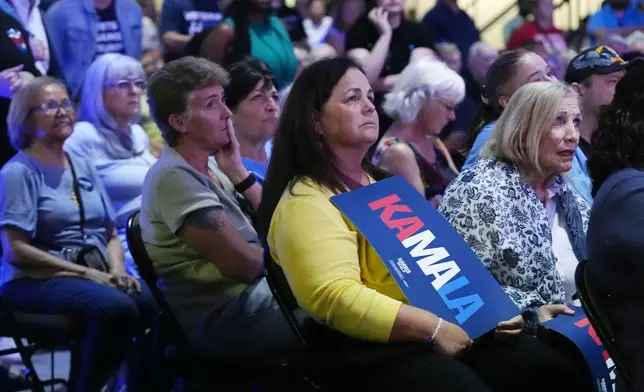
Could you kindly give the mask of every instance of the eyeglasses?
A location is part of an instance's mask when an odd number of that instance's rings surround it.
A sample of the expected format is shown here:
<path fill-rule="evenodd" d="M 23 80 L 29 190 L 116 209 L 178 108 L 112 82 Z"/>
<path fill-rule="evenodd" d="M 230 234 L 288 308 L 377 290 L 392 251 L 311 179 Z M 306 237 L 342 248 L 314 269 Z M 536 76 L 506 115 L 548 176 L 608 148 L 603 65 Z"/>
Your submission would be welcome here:
<path fill-rule="evenodd" d="M 108 87 L 114 87 L 120 91 L 126 91 L 131 88 L 135 87 L 140 90 L 144 90 L 147 86 L 146 81 L 141 79 L 133 80 L 127 80 L 123 79 L 125 80 L 120 80 L 116 82 L 107 83 L 103 86 Z"/>
<path fill-rule="evenodd" d="M 50 117 L 56 116 L 59 110 L 62 109 L 64 113 L 70 113 L 74 112 L 74 108 L 73 104 L 70 100 L 66 100 L 60 103 L 54 101 L 50 101 L 42 104 L 35 107 L 31 108 L 29 114 L 34 111 L 39 111 L 43 112 L 47 116 L 52 116 Z"/>

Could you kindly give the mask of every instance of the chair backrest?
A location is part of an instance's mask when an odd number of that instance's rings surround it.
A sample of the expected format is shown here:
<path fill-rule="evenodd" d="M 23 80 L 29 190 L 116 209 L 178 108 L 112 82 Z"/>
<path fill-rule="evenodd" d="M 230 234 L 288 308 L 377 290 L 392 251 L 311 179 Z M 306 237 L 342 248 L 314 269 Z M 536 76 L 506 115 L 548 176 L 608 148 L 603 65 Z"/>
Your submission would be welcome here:
<path fill-rule="evenodd" d="M 152 294 L 160 308 L 163 324 L 164 332 L 170 334 L 173 343 L 189 347 L 189 343 L 188 339 L 166 300 L 162 291 L 158 286 L 159 280 L 157 275 L 153 267 L 153 264 L 146 250 L 141 234 L 141 230 L 139 222 L 139 212 L 135 212 L 128 220 L 126 230 L 126 237 L 128 245 L 134 261 L 138 268 L 141 277 L 149 287 Z"/>
<path fill-rule="evenodd" d="M 264 265 L 266 273 L 267 282 L 270 288 L 272 293 L 295 335 L 301 343 L 304 349 L 307 345 L 300 324 L 294 312 L 298 309 L 297 301 L 290 287 L 282 269 L 273 259 L 267 247 L 264 252 Z"/>
<path fill-rule="evenodd" d="M 575 276 L 576 284 L 581 303 L 592 326 L 605 347 L 618 370 L 624 382 L 630 390 L 632 378 L 628 372 L 628 368 L 624 362 L 616 342 L 615 330 L 611 322 L 610 310 L 612 305 L 612 299 L 610 295 L 602 291 L 597 285 L 588 271 L 587 266 L 587 261 L 585 260 L 579 263 L 577 267 Z"/>

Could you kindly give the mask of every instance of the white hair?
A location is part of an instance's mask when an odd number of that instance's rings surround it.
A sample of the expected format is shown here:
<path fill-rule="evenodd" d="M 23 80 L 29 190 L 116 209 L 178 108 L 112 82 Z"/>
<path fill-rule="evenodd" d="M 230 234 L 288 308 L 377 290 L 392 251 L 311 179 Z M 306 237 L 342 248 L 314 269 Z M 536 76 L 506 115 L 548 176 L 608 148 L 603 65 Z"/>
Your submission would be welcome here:
<path fill-rule="evenodd" d="M 449 105 L 455 106 L 465 98 L 465 84 L 463 78 L 444 63 L 429 57 L 425 57 L 408 65 L 401 73 L 392 91 L 386 95 L 382 108 L 389 116 L 407 124 L 414 122 L 420 110 L 427 101 L 434 100 L 439 100 Z"/>
<path fill-rule="evenodd" d="M 136 59 L 117 53 L 109 53 L 99 57 L 91 64 L 86 73 L 84 84 L 82 89 L 81 102 L 78 118 L 79 121 L 85 121 L 95 125 L 100 124 L 109 129 L 116 130 L 116 124 L 113 118 L 107 111 L 103 97 L 104 88 L 107 83 L 115 83 L 132 75 L 136 78 L 145 80 L 145 73 L 142 66 Z"/>
<path fill-rule="evenodd" d="M 627 44 L 632 47 L 642 42 L 644 42 L 644 34 L 642 31 L 638 30 L 628 36 L 626 39 Z"/>
<path fill-rule="evenodd" d="M 130 155 L 121 145 L 118 141 L 116 121 L 108 111 L 105 104 L 103 95 L 106 84 L 111 83 L 116 83 L 128 77 L 132 77 L 145 80 L 145 72 L 140 62 L 131 57 L 116 53 L 110 53 L 98 57 L 87 70 L 82 91 L 78 120 L 90 123 L 98 130 L 107 141 L 106 147 L 115 158 L 126 157 Z"/>
<path fill-rule="evenodd" d="M 471 70 L 476 62 L 483 53 L 487 50 L 494 51 L 492 52 L 499 53 L 498 49 L 494 47 L 486 42 L 482 41 L 478 41 L 470 46 L 468 53 L 468 61 L 467 68 Z"/>
<path fill-rule="evenodd" d="M 338 57 L 338 54 L 334 47 L 326 43 L 323 43 L 311 49 L 308 53 L 303 59 L 301 63 L 303 67 L 307 67 L 319 61 L 326 59 Z"/>

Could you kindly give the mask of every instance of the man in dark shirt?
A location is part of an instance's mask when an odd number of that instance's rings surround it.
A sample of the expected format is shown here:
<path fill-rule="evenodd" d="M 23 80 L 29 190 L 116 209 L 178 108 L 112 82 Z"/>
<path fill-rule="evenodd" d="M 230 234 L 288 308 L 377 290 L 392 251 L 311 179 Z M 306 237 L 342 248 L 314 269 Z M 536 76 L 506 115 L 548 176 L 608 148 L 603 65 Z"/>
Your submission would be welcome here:
<path fill-rule="evenodd" d="M 367 76 L 375 92 L 375 103 L 380 119 L 380 135 L 384 134 L 391 123 L 390 119 L 381 110 L 381 105 L 384 95 L 392 89 L 397 77 L 413 58 L 433 54 L 434 43 L 429 32 L 416 22 L 404 19 L 404 1 L 378 0 L 376 6 L 358 19 L 348 32 L 346 40 L 346 50 L 348 55 L 357 58 L 364 64 Z"/>
<path fill-rule="evenodd" d="M 450 42 L 456 44 L 461 51 L 463 63 L 466 65 L 470 47 L 476 42 L 480 40 L 480 34 L 474 22 L 466 12 L 459 8 L 456 0 L 438 0 L 435 7 L 430 10 L 425 16 L 422 21 L 423 26 L 428 30 L 436 42 Z"/>
<path fill-rule="evenodd" d="M 185 47 L 192 37 L 205 29 L 213 27 L 222 20 L 223 16 L 219 8 L 218 1 L 212 0 L 164 0 L 161 14 L 160 29 L 160 34 L 166 50 L 166 62 L 182 56 Z"/>
<path fill-rule="evenodd" d="M 15 89 L 15 85 L 22 85 L 34 77 L 42 76 L 36 65 L 36 61 L 32 53 L 29 38 L 29 34 L 20 20 L 0 9 L 0 26 L 7 30 L 5 34 L 0 35 L 0 71 L 5 71 L 0 74 L 0 116 L 1 120 L 0 125 L 0 167 L 4 165 L 16 152 L 10 144 L 8 135 L 6 118 L 8 114 L 11 96 Z M 10 83 L 9 77 L 16 78 L 16 83 Z M 53 61 L 49 71 L 55 64 L 57 71 L 57 63 Z"/>
<path fill-rule="evenodd" d="M 591 137 L 597 126 L 598 118 L 601 107 L 610 104 L 615 94 L 615 87 L 624 75 L 629 64 L 618 56 L 616 52 L 604 46 L 584 50 L 571 60 L 566 71 L 565 81 L 569 84 L 579 93 L 582 110 L 582 121 L 579 127 L 580 136 L 579 147 L 587 158 L 591 153 Z"/>
<path fill-rule="evenodd" d="M 96 30 L 96 43 L 95 58 L 108 53 L 118 53 L 123 54 L 124 50 L 123 39 L 119 24 L 117 19 L 115 7 L 115 2 L 112 1 L 105 9 L 97 9 L 98 19 Z"/>

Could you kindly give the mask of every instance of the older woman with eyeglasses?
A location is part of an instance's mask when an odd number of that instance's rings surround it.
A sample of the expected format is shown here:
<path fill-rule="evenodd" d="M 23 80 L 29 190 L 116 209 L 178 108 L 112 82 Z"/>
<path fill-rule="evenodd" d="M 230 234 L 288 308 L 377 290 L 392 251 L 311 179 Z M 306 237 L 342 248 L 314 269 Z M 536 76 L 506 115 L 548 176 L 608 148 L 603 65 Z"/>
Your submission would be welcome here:
<path fill-rule="evenodd" d="M 88 70 L 82 92 L 79 122 L 75 125 L 74 132 L 65 143 L 65 150 L 75 156 L 90 160 L 94 165 L 105 187 L 116 212 L 116 228 L 125 252 L 125 260 L 128 271 L 138 278 L 138 273 L 126 242 L 125 231 L 128 218 L 140 209 L 143 181 L 150 167 L 156 162 L 156 158 L 151 154 L 148 136 L 141 126 L 135 123 L 140 113 L 141 103 L 141 95 L 146 86 L 144 70 L 137 60 L 120 54 L 106 54 L 95 60 Z"/>
<path fill-rule="evenodd" d="M 428 57 L 413 62 L 402 71 L 392 91 L 386 95 L 383 109 L 395 121 L 382 138 L 375 151 L 372 162 L 393 175 L 400 174 L 430 201 L 437 207 L 449 182 L 457 176 L 458 172 L 447 149 L 438 136 L 443 128 L 455 118 L 455 108 L 465 97 L 465 83 L 461 76 L 442 62 Z"/>
<path fill-rule="evenodd" d="M 123 258 L 123 250 L 115 229 L 115 215 L 108 195 L 96 170 L 88 161 L 66 154 L 63 149 L 64 142 L 72 134 L 75 118 L 73 105 L 63 83 L 48 77 L 39 77 L 29 82 L 13 96 L 7 120 L 11 145 L 19 152 L 0 169 L 0 231 L 3 253 L 0 269 L 0 291 L 3 306 L 16 311 L 33 312 L 69 316 L 85 331 L 79 350 L 82 360 L 72 360 L 71 391 L 98 392 L 128 355 L 134 338 L 157 314 L 156 306 L 148 290 L 126 273 Z"/>

